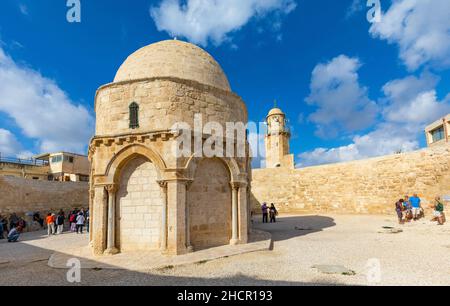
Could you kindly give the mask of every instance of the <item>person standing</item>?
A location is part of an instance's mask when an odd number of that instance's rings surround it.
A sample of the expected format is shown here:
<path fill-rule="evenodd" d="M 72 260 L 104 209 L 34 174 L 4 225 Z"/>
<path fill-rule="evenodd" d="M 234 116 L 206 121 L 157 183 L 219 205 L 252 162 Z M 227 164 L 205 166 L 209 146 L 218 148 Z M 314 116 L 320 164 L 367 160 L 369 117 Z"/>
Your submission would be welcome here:
<path fill-rule="evenodd" d="M 278 214 L 278 212 L 274 204 L 275 203 L 272 203 L 270 209 L 269 208 L 270 219 L 270 223 L 276 223 L 276 217 Z"/>
<path fill-rule="evenodd" d="M 47 217 L 46 218 L 47 228 L 48 232 L 48 236 L 54 235 L 55 233 L 55 227 L 54 218 L 51 213 L 48 213 Z"/>
<path fill-rule="evenodd" d="M 76 230 L 76 221 L 77 215 L 75 210 L 73 211 L 69 214 L 69 216 L 70 228 L 71 232 L 75 232 Z"/>
<path fill-rule="evenodd" d="M 86 211 L 85 215 L 86 219 L 86 227 L 88 234 L 90 230 L 90 212 L 89 207 Z"/>
<path fill-rule="evenodd" d="M 65 218 L 64 214 L 61 210 L 56 219 L 57 235 L 58 233 L 58 235 L 63 233 L 64 228 L 64 224 Z"/>
<path fill-rule="evenodd" d="M 38 222 L 42 230 L 44 227 L 44 221 L 40 216 L 39 212 L 35 212 L 33 215 L 33 221 Z"/>
<path fill-rule="evenodd" d="M 0 223 L 2 224 L 3 232 L 7 234 L 8 232 L 8 222 L 6 218 L 7 217 L 0 217 Z M 1 238 L 5 237 L 4 236 L 4 233 L 3 236 L 0 237 Z"/>
<path fill-rule="evenodd" d="M 0 240 L 4 239 L 4 236 L 3 231 L 4 233 L 2 218 L 3 218 L 0 214 Z"/>
<path fill-rule="evenodd" d="M 17 217 L 16 213 L 12 213 L 9 220 L 10 226 L 9 225 L 10 229 L 11 229 L 17 226 L 17 224 L 19 220 L 18 215 Z"/>
<path fill-rule="evenodd" d="M 430 221 L 437 221 L 438 223 L 438 225 L 444 225 L 445 221 L 444 209 L 444 205 L 441 201 L 440 197 L 436 197 L 435 199 L 435 203 L 433 207 L 434 209 L 434 218 Z"/>
<path fill-rule="evenodd" d="M 421 212 L 421 200 L 416 193 L 409 199 L 410 205 L 411 203 L 413 217 L 414 221 L 417 221 L 419 216 Z"/>
<path fill-rule="evenodd" d="M 83 227 L 85 222 L 85 218 L 82 212 L 80 212 L 77 217 L 76 220 L 76 228 L 77 234 L 83 234 Z"/>
<path fill-rule="evenodd" d="M 262 208 L 261 206 L 262 210 L 263 218 L 263 223 L 268 223 L 268 207 L 266 203 L 263 203 Z"/>

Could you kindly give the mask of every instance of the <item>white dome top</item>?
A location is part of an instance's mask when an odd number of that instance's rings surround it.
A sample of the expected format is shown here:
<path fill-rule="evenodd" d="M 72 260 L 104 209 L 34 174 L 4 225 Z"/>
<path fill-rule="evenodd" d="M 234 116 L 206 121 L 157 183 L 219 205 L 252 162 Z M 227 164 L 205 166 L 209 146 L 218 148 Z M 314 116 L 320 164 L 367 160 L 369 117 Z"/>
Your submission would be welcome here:
<path fill-rule="evenodd" d="M 227 78 L 220 66 L 209 53 L 198 47 L 192 44 L 176 40 L 166 40 L 149 45 L 142 48 L 130 55 L 120 67 L 115 77 L 114 82 L 130 81 L 135 80 L 158 77 L 171 77 L 194 81 L 224 90 L 231 91 L 231 89 Z"/>

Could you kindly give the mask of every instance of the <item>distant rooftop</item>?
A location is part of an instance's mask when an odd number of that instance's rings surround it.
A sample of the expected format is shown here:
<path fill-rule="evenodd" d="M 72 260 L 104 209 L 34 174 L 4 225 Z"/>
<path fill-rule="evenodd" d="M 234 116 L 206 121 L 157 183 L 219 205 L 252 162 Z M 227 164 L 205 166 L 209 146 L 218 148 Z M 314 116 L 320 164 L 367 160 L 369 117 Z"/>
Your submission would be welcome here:
<path fill-rule="evenodd" d="M 45 160 L 41 160 L 33 158 L 25 159 L 14 157 L 9 157 L 3 156 L 0 152 L 0 163 L 5 163 L 21 165 L 38 166 L 47 166 L 49 162 Z"/>
<path fill-rule="evenodd" d="M 87 157 L 87 155 L 83 155 L 75 153 L 61 151 L 61 152 L 48 153 L 44 153 L 39 155 L 33 156 L 33 159 L 40 160 L 49 160 L 50 157 L 56 155 L 69 155 L 74 156 Z"/>

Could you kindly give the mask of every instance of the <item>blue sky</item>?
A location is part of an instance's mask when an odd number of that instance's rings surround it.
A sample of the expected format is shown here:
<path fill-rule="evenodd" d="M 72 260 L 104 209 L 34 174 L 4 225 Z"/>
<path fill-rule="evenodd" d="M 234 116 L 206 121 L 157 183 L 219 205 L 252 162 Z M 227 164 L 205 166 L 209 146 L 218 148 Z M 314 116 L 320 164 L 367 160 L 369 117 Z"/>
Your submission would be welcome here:
<path fill-rule="evenodd" d="M 450 2 L 446 0 L 381 0 L 383 15 L 380 23 L 368 23 L 366 0 L 251 0 L 246 1 L 168 0 L 135 0 L 131 3 L 123 1 L 81 0 L 81 23 L 68 23 L 66 19 L 66 0 L 3 0 L 0 6 L 0 138 L 0 151 L 5 155 L 23 155 L 61 149 L 83 153 L 93 132 L 93 102 L 96 89 L 101 85 L 112 81 L 116 71 L 127 56 L 142 46 L 174 36 L 200 45 L 213 55 L 225 71 L 235 92 L 243 98 L 249 109 L 249 120 L 259 122 L 264 118 L 276 99 L 289 118 L 294 132 L 291 147 L 299 166 L 351 160 L 392 153 L 399 150 L 410 151 L 426 146 L 422 128 L 450 111 Z"/>

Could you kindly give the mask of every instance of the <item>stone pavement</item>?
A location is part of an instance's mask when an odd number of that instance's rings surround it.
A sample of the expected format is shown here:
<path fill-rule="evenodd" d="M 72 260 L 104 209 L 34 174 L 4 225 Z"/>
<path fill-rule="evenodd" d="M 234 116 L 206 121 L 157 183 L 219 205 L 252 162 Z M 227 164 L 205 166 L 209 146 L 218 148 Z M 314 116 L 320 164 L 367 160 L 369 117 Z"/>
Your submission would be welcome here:
<path fill-rule="evenodd" d="M 254 227 L 259 230 L 272 233 L 272 250 L 264 250 L 189 264 L 144 271 L 133 271 L 125 269 L 83 269 L 80 285 L 89 286 L 107 285 L 128 286 L 134 285 L 157 286 L 228 286 L 239 285 L 243 286 L 316 285 L 389 285 L 393 286 L 416 285 L 450 285 L 450 222 L 441 227 L 425 219 L 421 221 L 398 226 L 394 212 L 391 216 L 329 215 L 282 215 L 276 224 L 262 224 L 259 217 L 255 217 Z M 65 253 L 67 249 L 84 248 L 88 242 L 88 235 L 66 234 L 47 238 L 44 232 L 23 234 L 19 243 L 9 244 L 0 239 L 0 285 L 17 285 L 74 286 L 67 281 L 67 269 L 52 269 L 48 264 L 49 257 L 56 252 Z M 370 271 L 374 266 L 374 259 L 380 263 L 380 282 L 369 281 Z M 387 227 L 400 228 L 403 232 L 394 234 L 380 231 Z M 409 264 L 405 257 L 414 259 L 414 264 Z M 355 273 L 346 273 L 343 268 Z"/>
<path fill-rule="evenodd" d="M 255 230 L 250 234 L 250 243 L 242 245 L 227 245 L 194 252 L 189 254 L 178 256 L 164 256 L 157 252 L 132 252 L 114 255 L 115 256 L 94 256 L 89 246 L 78 247 L 64 250 L 64 252 L 56 252 L 52 254 L 47 264 L 52 268 L 67 269 L 66 263 L 71 259 L 76 258 L 80 260 L 82 269 L 107 269 L 137 271 L 146 271 L 156 269 L 162 269 L 171 268 L 178 266 L 199 263 L 205 263 L 212 260 L 234 256 L 253 252 L 270 250 L 271 244 L 271 233 Z"/>

